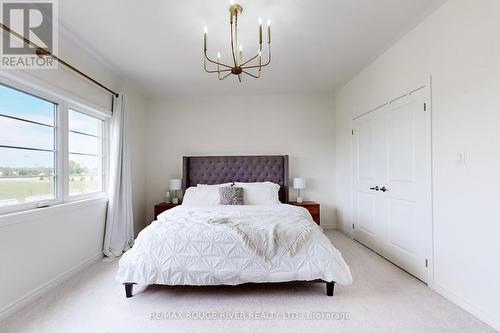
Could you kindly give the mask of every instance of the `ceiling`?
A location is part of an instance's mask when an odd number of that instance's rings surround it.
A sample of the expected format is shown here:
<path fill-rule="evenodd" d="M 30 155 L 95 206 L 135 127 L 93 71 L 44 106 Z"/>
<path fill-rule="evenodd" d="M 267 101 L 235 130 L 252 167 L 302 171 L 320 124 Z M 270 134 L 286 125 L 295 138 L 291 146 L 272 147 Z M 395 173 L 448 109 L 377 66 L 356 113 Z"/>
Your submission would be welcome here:
<path fill-rule="evenodd" d="M 244 47 L 244 51 L 257 50 L 258 20 L 260 15 L 265 23 L 269 17 L 272 21 L 273 62 L 263 72 L 263 77 L 257 80 L 246 76 L 240 85 L 234 75 L 222 81 L 204 72 L 202 56 L 203 26 L 208 25 L 208 49 L 213 58 L 219 50 L 224 60 L 229 61 L 229 0 L 104 0 L 65 0 L 60 2 L 59 17 L 62 25 L 84 44 L 108 61 L 122 77 L 135 83 L 146 96 L 198 95 L 203 94 L 252 94 L 275 93 L 318 92 L 333 91 L 344 84 L 446 0 L 239 0 L 244 10 L 239 22 L 240 40 Z"/>

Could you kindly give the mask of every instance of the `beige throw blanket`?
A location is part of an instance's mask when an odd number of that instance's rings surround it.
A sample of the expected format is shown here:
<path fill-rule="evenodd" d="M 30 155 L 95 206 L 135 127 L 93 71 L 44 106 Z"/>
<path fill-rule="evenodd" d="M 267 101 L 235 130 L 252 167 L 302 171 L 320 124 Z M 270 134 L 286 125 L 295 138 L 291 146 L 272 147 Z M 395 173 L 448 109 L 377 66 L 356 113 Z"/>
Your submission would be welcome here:
<path fill-rule="evenodd" d="M 226 226 L 239 236 L 247 247 L 266 262 L 271 260 L 280 249 L 291 256 L 295 255 L 307 241 L 313 229 L 318 227 L 313 222 L 305 217 L 304 214 L 278 214 L 271 212 L 265 213 L 246 215 L 241 215 L 219 218 L 208 219 L 208 223 Z"/>

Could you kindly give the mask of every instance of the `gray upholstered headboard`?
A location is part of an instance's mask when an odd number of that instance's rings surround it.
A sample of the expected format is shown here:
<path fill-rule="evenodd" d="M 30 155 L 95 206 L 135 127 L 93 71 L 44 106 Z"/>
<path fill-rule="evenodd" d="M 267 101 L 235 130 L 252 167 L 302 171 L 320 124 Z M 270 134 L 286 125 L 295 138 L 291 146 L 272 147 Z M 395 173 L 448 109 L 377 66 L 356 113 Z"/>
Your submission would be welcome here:
<path fill-rule="evenodd" d="M 288 155 L 281 155 L 267 156 L 183 156 L 183 190 L 189 187 L 199 184 L 214 184 L 230 182 L 255 182 L 270 181 L 280 185 L 279 198 L 282 203 L 288 203 Z"/>

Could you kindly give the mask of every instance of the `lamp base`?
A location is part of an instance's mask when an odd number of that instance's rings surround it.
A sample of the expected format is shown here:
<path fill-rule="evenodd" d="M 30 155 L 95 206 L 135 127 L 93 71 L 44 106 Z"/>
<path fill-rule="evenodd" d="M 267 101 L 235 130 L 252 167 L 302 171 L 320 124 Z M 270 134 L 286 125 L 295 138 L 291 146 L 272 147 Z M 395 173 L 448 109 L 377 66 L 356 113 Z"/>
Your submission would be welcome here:
<path fill-rule="evenodd" d="M 174 204 L 178 204 L 179 203 L 179 199 L 177 197 L 173 197 L 175 198 L 172 198 L 172 203 Z"/>
<path fill-rule="evenodd" d="M 296 199 L 297 203 L 302 203 L 303 202 L 303 198 L 301 196 L 297 197 L 297 201 Z"/>

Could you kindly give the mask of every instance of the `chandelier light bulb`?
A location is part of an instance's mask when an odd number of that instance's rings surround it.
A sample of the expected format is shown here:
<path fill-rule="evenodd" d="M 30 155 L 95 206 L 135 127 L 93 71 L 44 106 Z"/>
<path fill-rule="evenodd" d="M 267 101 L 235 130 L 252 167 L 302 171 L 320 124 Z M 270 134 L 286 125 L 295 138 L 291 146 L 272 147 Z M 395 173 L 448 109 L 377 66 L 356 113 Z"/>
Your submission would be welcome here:
<path fill-rule="evenodd" d="M 235 3 L 234 0 L 231 0 L 230 3 L 232 5 L 236 4 Z"/>
<path fill-rule="evenodd" d="M 219 51 L 217 54 L 217 58 L 220 59 L 221 57 L 221 55 Z"/>
<path fill-rule="evenodd" d="M 239 49 L 240 52 L 244 51 L 243 50 L 243 45 L 240 44 Z"/>
<path fill-rule="evenodd" d="M 206 53 L 207 47 L 207 26 L 205 26 L 204 29 L 204 49 Z"/>
<path fill-rule="evenodd" d="M 267 29 L 268 31 L 267 30 L 268 42 L 270 45 L 271 41 L 271 21 L 269 18 L 267 22 L 268 27 Z"/>
<path fill-rule="evenodd" d="M 258 19 L 259 25 L 262 25 L 262 19 L 260 16 Z"/>
<path fill-rule="evenodd" d="M 207 34 L 208 33 L 208 29 L 207 26 L 204 26 L 204 34 Z"/>

